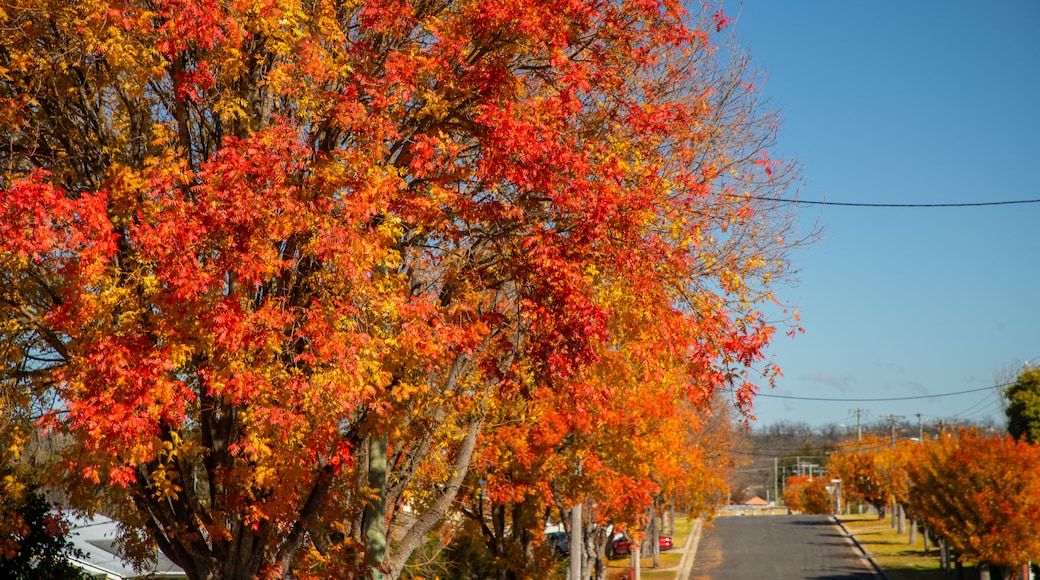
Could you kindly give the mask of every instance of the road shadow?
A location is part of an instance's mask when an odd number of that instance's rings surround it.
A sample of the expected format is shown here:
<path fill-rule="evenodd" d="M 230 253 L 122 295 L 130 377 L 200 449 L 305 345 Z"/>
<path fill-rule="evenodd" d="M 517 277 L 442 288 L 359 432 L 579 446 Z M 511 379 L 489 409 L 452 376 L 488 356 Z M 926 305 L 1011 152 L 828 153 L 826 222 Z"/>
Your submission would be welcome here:
<path fill-rule="evenodd" d="M 877 580 L 878 577 L 873 573 L 859 572 L 853 572 L 855 573 L 839 574 L 833 574 L 810 576 L 805 576 L 804 580 Z"/>
<path fill-rule="evenodd" d="M 824 526 L 833 525 L 832 519 L 828 516 L 774 516 L 774 518 L 785 520 L 783 525 L 810 526 Z"/>

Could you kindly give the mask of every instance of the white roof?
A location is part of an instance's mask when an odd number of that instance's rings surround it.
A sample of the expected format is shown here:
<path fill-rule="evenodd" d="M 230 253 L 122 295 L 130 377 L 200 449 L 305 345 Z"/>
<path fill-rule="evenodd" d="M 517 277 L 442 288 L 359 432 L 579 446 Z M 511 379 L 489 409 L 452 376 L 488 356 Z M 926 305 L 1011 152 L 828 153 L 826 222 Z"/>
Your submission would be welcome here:
<path fill-rule="evenodd" d="M 120 580 L 144 577 L 173 578 L 186 578 L 184 571 L 161 553 L 157 553 L 157 562 L 153 569 L 138 572 L 120 557 L 115 546 L 115 541 L 118 536 L 118 523 L 104 516 L 97 515 L 92 518 L 77 516 L 69 516 L 70 532 L 68 538 L 75 548 L 84 554 L 83 558 L 76 557 L 70 558 L 72 562 L 94 576 L 111 580 Z"/>

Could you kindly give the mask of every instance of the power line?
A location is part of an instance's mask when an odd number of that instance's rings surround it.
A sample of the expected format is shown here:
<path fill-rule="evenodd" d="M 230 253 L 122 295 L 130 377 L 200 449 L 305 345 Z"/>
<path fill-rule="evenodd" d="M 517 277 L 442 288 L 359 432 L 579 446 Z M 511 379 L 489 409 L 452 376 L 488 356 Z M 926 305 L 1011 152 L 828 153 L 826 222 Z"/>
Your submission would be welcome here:
<path fill-rule="evenodd" d="M 861 398 L 838 398 L 816 397 L 805 397 L 781 395 L 762 393 L 757 393 L 754 397 L 759 397 L 774 398 L 792 400 L 837 402 L 880 402 L 895 401 L 918 400 L 961 395 L 986 391 L 1009 386 L 1006 384 L 1001 384 L 980 388 L 954 392 L 915 396 L 897 397 Z M 729 389 L 726 391 L 735 392 Z"/>
<path fill-rule="evenodd" d="M 991 404 L 988 406 L 998 405 L 1000 401 L 994 401 L 992 397 L 992 393 L 988 393 L 975 403 L 966 409 L 952 416 L 951 418 L 960 418 L 966 416 L 971 412 L 987 403 Z"/>
<path fill-rule="evenodd" d="M 875 203 L 853 202 L 835 202 L 819 200 L 808 200 L 788 198 L 774 198 L 759 196 L 743 196 L 732 193 L 731 197 L 805 205 L 871 208 L 954 208 L 998 206 L 1032 204 L 1040 203 L 1040 199 L 1010 200 L 987 202 L 947 203 Z"/>

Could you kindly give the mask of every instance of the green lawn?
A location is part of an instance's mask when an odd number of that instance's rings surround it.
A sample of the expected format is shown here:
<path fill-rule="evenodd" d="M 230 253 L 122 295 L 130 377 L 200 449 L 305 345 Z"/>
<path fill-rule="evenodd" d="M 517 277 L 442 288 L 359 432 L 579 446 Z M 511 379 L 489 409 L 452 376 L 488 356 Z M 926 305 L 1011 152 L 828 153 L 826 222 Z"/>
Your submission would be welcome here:
<path fill-rule="evenodd" d="M 909 545 L 909 533 L 899 535 L 888 519 L 878 520 L 875 515 L 850 515 L 840 517 L 845 526 L 893 580 L 950 580 L 950 576 L 941 571 L 937 547 L 933 544 L 927 555 L 923 551 L 923 535 L 918 533 L 916 546 Z M 974 565 L 965 565 L 966 579 L 979 578 Z"/>

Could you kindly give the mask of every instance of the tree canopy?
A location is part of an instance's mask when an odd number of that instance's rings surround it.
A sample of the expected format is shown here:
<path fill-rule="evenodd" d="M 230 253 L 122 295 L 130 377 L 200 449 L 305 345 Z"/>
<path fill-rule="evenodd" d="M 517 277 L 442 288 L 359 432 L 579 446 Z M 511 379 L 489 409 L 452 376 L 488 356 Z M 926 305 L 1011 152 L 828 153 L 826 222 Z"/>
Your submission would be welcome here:
<path fill-rule="evenodd" d="M 906 465 L 911 482 L 909 498 L 912 512 L 923 520 L 929 529 L 945 539 L 964 558 L 1013 570 L 1028 562 L 1040 559 L 1040 446 L 1007 437 L 987 437 L 970 429 L 948 434 L 920 446 L 915 459 Z"/>
<path fill-rule="evenodd" d="M 761 109 L 746 60 L 712 41 L 729 21 L 721 11 L 668 1 L 232 0 L 27 0 L 0 11 L 0 366 L 11 400 L 49 402 L 39 425 L 70 440 L 53 473 L 81 509 L 107 511 L 125 523 L 129 551 L 145 554 L 153 543 L 192 578 L 315 577 L 366 568 L 399 576 L 409 554 L 451 510 L 472 466 L 552 464 L 556 435 L 572 454 L 588 453 L 595 437 L 619 448 L 647 433 L 640 421 L 673 421 L 678 408 L 705 411 L 718 389 L 729 389 L 739 411 L 749 414 L 755 389 L 779 372 L 762 357 L 776 329 L 758 309 L 787 270 L 787 251 L 798 237 L 782 195 L 793 179 L 790 165 L 768 157 L 776 120 Z M 614 400 L 639 402 L 637 421 L 597 426 L 595 411 Z M 530 417 L 567 416 L 559 434 L 538 431 Z M 649 501 L 652 483 L 644 471 L 625 493 Z M 491 490 L 504 499 L 518 482 L 495 478 Z M 538 444 L 520 450 L 511 426 Z M 400 540 L 387 549 L 387 526 Z"/>

